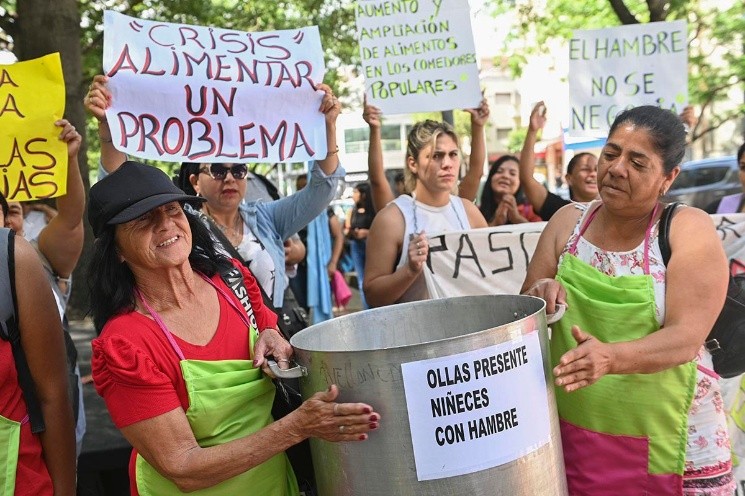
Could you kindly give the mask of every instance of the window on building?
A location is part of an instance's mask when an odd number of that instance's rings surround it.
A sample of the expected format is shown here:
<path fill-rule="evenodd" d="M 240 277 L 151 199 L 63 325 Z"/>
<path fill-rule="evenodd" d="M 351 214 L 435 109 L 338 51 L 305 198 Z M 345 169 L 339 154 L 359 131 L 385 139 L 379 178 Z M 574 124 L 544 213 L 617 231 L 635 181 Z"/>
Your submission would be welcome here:
<path fill-rule="evenodd" d="M 344 131 L 344 147 L 345 153 L 367 153 L 369 146 L 369 127 L 349 129 Z M 401 136 L 401 125 L 383 125 L 381 129 L 382 147 L 383 151 L 397 151 L 402 149 Z"/>
<path fill-rule="evenodd" d="M 494 96 L 494 104 L 497 105 L 511 105 L 512 103 L 512 97 L 511 93 L 495 93 Z"/>
<path fill-rule="evenodd" d="M 504 141 L 508 140 L 509 136 L 513 129 L 509 128 L 497 128 L 496 131 L 496 139 L 499 141 Z"/>

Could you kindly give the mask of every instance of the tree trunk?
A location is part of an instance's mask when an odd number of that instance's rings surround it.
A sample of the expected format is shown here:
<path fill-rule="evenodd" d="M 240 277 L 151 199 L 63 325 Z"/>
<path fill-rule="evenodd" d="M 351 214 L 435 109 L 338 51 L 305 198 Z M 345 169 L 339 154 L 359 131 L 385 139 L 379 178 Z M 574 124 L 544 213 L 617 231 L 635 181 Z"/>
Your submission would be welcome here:
<path fill-rule="evenodd" d="M 20 61 L 32 59 L 55 52 L 60 52 L 66 90 L 65 116 L 76 128 L 83 138 L 78 155 L 80 168 L 86 192 L 89 188 L 86 134 L 86 118 L 83 100 L 85 89 L 81 85 L 83 71 L 80 41 L 81 37 L 81 21 L 77 0 L 17 0 L 18 28 L 17 35 L 14 39 L 14 52 Z M 84 315 L 88 309 L 88 296 L 85 281 L 85 273 L 92 243 L 92 236 L 90 226 L 85 221 L 86 237 L 83 253 L 73 276 L 76 281 L 67 312 L 72 318 Z"/>

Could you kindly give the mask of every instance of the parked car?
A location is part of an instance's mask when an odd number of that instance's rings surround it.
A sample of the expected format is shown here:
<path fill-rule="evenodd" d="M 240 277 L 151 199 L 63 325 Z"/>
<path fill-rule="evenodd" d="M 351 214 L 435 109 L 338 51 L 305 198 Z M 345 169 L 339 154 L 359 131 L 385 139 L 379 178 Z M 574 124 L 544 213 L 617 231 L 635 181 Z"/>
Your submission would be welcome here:
<path fill-rule="evenodd" d="M 711 158 L 686 162 L 682 165 L 680 173 L 674 182 L 672 187 L 662 199 L 664 202 L 680 201 L 688 205 L 703 209 L 711 203 L 725 196 L 741 192 L 743 188 L 740 181 L 738 164 L 735 156 L 727 156 L 728 157 Z"/>

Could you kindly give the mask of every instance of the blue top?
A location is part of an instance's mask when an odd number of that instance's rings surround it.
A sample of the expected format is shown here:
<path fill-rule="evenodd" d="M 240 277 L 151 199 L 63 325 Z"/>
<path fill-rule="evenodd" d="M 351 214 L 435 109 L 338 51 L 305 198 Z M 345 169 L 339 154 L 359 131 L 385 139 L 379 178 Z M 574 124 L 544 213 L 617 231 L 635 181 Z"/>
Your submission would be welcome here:
<path fill-rule="evenodd" d="M 266 248 L 274 263 L 276 281 L 285 281 L 285 260 L 284 241 L 307 225 L 316 217 L 324 211 L 334 197 L 339 179 L 345 177 L 345 170 L 339 165 L 334 173 L 327 176 L 314 161 L 310 174 L 310 178 L 306 187 L 291 195 L 271 202 L 258 201 L 250 202 L 241 202 L 239 209 L 246 224 Z M 276 308 L 282 307 L 284 292 L 284 284 L 275 284 L 272 300 Z"/>

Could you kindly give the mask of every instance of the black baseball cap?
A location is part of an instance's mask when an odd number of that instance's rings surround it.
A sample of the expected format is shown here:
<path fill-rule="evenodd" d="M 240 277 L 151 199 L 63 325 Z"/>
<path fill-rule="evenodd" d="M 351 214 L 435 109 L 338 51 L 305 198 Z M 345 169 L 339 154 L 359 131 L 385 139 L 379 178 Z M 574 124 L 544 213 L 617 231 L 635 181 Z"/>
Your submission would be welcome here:
<path fill-rule="evenodd" d="M 107 225 L 114 225 L 124 223 L 135 219 L 155 208 L 173 201 L 186 202 L 197 204 L 203 202 L 204 198 L 186 194 L 183 190 L 179 189 L 165 173 L 158 168 L 133 161 L 127 161 L 118 169 L 92 186 L 90 190 L 88 217 L 95 236 L 99 237 Z"/>

